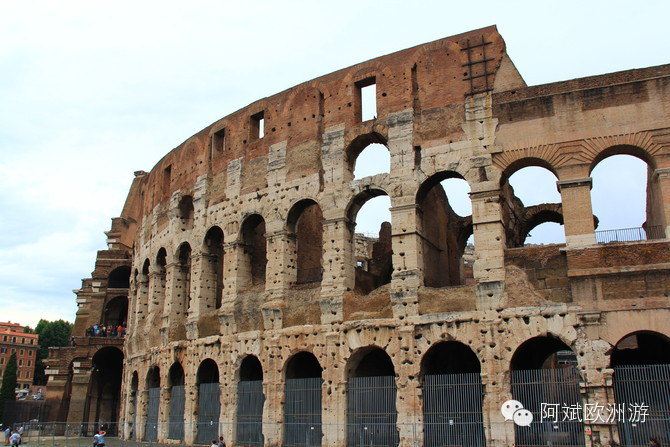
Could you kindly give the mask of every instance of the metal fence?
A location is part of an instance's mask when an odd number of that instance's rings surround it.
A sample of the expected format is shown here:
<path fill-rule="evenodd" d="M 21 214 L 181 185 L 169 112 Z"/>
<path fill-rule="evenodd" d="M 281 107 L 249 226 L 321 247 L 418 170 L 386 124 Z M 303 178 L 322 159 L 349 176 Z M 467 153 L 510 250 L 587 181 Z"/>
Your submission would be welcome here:
<path fill-rule="evenodd" d="M 174 440 L 184 440 L 184 419 L 185 397 L 185 386 L 181 385 L 179 386 L 171 386 L 169 417 L 168 438 Z"/>
<path fill-rule="evenodd" d="M 670 365 L 664 364 L 661 365 L 625 366 L 615 368 L 614 377 L 614 383 L 615 397 L 618 405 L 623 405 L 617 419 L 621 446 L 629 447 L 646 446 L 651 445 L 650 440 L 655 438 L 661 445 L 670 445 Z M 648 407 L 648 412 L 643 421 L 631 414 L 638 404 Z"/>
<path fill-rule="evenodd" d="M 158 423 L 160 396 L 160 388 L 148 388 L 147 414 L 144 435 L 144 440 L 150 442 L 154 442 L 157 440 L 158 430 L 157 431 Z"/>
<path fill-rule="evenodd" d="M 209 444 L 213 440 L 218 439 L 219 433 L 220 397 L 220 386 L 218 382 L 213 383 L 203 383 L 199 385 L 198 398 L 198 429 L 196 439 L 199 444 Z"/>
<path fill-rule="evenodd" d="M 284 417 L 284 447 L 320 446 L 322 435 L 322 390 L 323 378 L 286 379 L 285 390 Z"/>
<path fill-rule="evenodd" d="M 399 435 L 397 426 L 396 391 L 395 376 L 379 376 L 377 377 L 356 377 L 349 379 L 347 390 L 347 446 L 385 447 L 398 445 Z"/>
<path fill-rule="evenodd" d="M 621 229 L 601 230 L 595 232 L 596 241 L 602 244 L 616 242 L 627 242 L 648 240 L 665 238 L 664 230 L 662 226 L 650 226 L 646 228 L 641 227 L 625 228 Z"/>
<path fill-rule="evenodd" d="M 581 404 L 579 373 L 573 365 L 565 368 L 512 371 L 512 396 L 534 415 L 533 420 L 529 427 L 515 425 L 515 440 L 517 446 L 585 446 L 585 440 L 583 432 L 583 423 L 578 420 L 564 420 L 560 417 L 556 420 L 542 419 L 542 403 L 557 405 L 563 407 Z"/>
<path fill-rule="evenodd" d="M 485 439 L 482 410 L 483 390 L 480 373 L 426 375 L 423 388 L 424 442 L 425 447 L 457 446 L 468 447 L 479 447 L 485 445 Z"/>
<path fill-rule="evenodd" d="M 263 446 L 263 424 L 262 420 L 263 408 L 265 397 L 263 393 L 263 384 L 261 380 L 258 381 L 240 381 L 238 384 L 237 407 L 236 445 L 249 446 Z"/>

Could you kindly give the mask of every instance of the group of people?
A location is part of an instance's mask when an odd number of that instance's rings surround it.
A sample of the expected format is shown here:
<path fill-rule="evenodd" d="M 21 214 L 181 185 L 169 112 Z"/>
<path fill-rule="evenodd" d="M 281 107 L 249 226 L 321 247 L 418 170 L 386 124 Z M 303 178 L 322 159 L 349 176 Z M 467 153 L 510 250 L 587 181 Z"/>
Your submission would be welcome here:
<path fill-rule="evenodd" d="M 213 440 L 211 446 L 209 447 L 226 447 L 223 436 L 220 436 L 218 441 L 215 439 Z"/>
<path fill-rule="evenodd" d="M 108 326 L 97 323 L 86 329 L 86 336 L 105 337 L 121 337 L 125 336 L 126 332 L 126 328 L 125 324 L 113 325 Z"/>
<path fill-rule="evenodd" d="M 4 430 L 5 440 L 5 445 L 9 445 L 13 447 L 19 446 L 22 440 L 21 437 L 23 433 L 23 426 L 18 427 L 17 429 L 13 429 L 9 426 L 5 426 Z"/>

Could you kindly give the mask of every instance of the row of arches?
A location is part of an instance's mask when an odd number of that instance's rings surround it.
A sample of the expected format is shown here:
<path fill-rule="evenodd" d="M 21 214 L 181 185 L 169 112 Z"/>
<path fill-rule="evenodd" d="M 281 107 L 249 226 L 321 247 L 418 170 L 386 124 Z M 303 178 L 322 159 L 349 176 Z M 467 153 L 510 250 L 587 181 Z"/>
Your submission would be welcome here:
<path fill-rule="evenodd" d="M 484 392 L 480 359 L 469 346 L 455 341 L 443 341 L 432 346 L 421 359 L 420 374 L 423 429 L 423 445 L 428 447 L 445 445 L 482 446 L 486 444 L 484 412 Z M 520 401 L 536 417 L 529 427 L 515 426 L 515 445 L 535 445 L 584 446 L 583 424 L 579 421 L 549 421 L 540 419 L 542 402 L 576 406 L 582 402 L 577 356 L 569 346 L 552 334 L 532 338 L 521 344 L 511 358 L 509 378 L 512 399 Z M 381 347 L 369 346 L 354 351 L 346 364 L 346 445 L 397 445 L 399 441 L 396 372 L 390 356 Z M 657 412 L 670 411 L 666 390 L 670 385 L 670 376 L 654 376 L 661 370 L 670 372 L 670 338 L 654 332 L 636 332 L 626 336 L 614 347 L 610 355 L 614 376 L 615 399 L 619 402 L 632 397 L 634 392 Z M 322 366 L 312 352 L 300 351 L 287 360 L 284 368 L 283 429 L 283 445 L 321 446 L 323 432 L 322 415 L 326 410 L 321 403 L 325 388 Z M 234 437 L 236 445 L 263 445 L 264 372 L 258 357 L 249 354 L 241 362 L 238 372 Z M 220 413 L 219 375 L 216 363 L 210 358 L 200 364 L 197 374 L 197 442 L 204 443 L 217 437 Z M 183 441 L 183 397 L 184 373 L 177 361 L 169 371 L 170 410 L 168 438 Z M 648 429 L 637 428 L 624 421 L 618 423 L 622 445 L 635 445 L 644 437 L 656 437 L 664 443 L 670 426 L 670 419 L 665 418 L 658 424 L 650 424 Z M 146 384 L 151 401 L 152 390 L 161 387 L 157 366 L 147 373 Z M 154 415 L 146 414 L 146 424 L 158 424 Z M 153 441 L 154 432 L 147 427 L 144 440 Z M 131 385 L 136 391 L 138 380 L 135 371 Z M 147 412 L 154 408 L 149 403 Z"/>
<path fill-rule="evenodd" d="M 597 227 L 605 230 L 643 227 L 647 238 L 659 237 L 658 222 L 648 222 L 655 212 L 650 208 L 655 205 L 653 171 L 656 165 L 648 152 L 636 146 L 618 145 L 606 149 L 595 158 L 587 170 L 593 181 L 591 199 Z M 521 230 L 508 238 L 508 248 L 527 244 L 565 243 L 560 194 L 557 187 L 558 178 L 557 169 L 549 162 L 543 159 L 528 157 L 510 164 L 501 175 L 500 188 L 512 206 L 517 199 L 520 207 L 531 207 L 542 204 L 558 204 L 555 209 L 537 214 L 532 210 Z M 374 141 L 362 150 L 350 152 L 350 156 L 356 156 L 352 163 L 355 179 L 391 172 L 390 155 L 383 141 Z M 469 199 L 470 185 L 462 178 L 460 182 L 442 183 L 450 204 L 455 209 L 472 209 Z M 420 162 L 420 148 L 415 148 L 415 161 Z M 611 206 L 614 196 L 620 206 Z M 375 231 L 369 227 L 363 232 Z"/>

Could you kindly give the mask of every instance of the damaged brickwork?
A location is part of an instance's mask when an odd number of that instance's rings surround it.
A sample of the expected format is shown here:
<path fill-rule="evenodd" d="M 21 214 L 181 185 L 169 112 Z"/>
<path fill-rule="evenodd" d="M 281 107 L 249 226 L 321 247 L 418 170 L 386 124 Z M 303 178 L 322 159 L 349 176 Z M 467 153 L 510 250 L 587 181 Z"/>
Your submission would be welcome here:
<path fill-rule="evenodd" d="M 78 291 L 74 346 L 51 351 L 48 398 L 61 403 L 56 417 L 66 422 L 120 422 L 120 436 L 169 443 L 203 443 L 197 428 L 204 420 L 203 392 L 218 383 L 214 418 L 228 445 L 307 445 L 301 428 L 291 425 L 289 381 L 316 379 L 320 408 L 311 416 L 319 434 L 308 445 L 353 446 L 367 412 L 352 407 L 360 381 L 391 377 L 383 434 L 386 444 L 438 446 L 435 417 L 428 410 L 434 377 L 463 374 L 482 386 L 469 445 L 507 446 L 524 443 L 521 432 L 499 412 L 501 404 L 519 393 L 519 371 L 575 369 L 576 400 L 615 403 L 616 367 L 623 364 L 670 363 L 663 355 L 646 356 L 648 346 L 670 346 L 670 67 L 660 66 L 529 87 L 516 70 L 495 27 L 488 27 L 383 56 L 324 76 L 260 100 L 208 126 L 165 155 L 150 172 L 137 171 L 121 216 L 113 219 L 107 249 L 99 252 L 93 274 Z M 615 154 L 631 154 L 649 164 L 646 228 L 660 228 L 656 240 L 597 244 L 590 195 L 592 169 L 600 160 Z M 513 173 L 526 166 L 544 166 L 557 176 L 561 202 L 524 207 L 507 181 Z M 105 317 L 108 303 L 118 296 L 128 300 L 127 334 L 123 340 L 86 337 L 85 328 Z M 356 214 L 369 199 L 384 195 L 390 197 L 392 218 L 373 236 L 356 234 Z M 384 144 L 391 155 L 390 172 L 354 180 L 356 157 L 371 143 Z M 600 446 L 623 441 L 622 428 L 612 423 L 586 422 L 575 429 L 576 445 Z M 439 182 L 452 178 L 465 179 L 471 188 L 472 216 L 460 217 L 453 211 Z M 564 224 L 566 244 L 535 246 L 524 243 L 529 232 L 544 221 Z M 100 387 L 94 356 L 113 350 L 106 371 L 117 371 L 118 387 Z M 361 87 L 376 84 L 376 117 L 361 122 Z M 184 386 L 183 418 L 175 422 L 175 388 Z M 112 285 L 109 278 L 115 268 L 124 268 L 128 283 Z M 437 407 L 437 413 L 464 413 L 464 409 Z M 172 424 L 185 422 L 190 429 L 179 431 Z M 474 234 L 474 249 L 466 244 Z"/>

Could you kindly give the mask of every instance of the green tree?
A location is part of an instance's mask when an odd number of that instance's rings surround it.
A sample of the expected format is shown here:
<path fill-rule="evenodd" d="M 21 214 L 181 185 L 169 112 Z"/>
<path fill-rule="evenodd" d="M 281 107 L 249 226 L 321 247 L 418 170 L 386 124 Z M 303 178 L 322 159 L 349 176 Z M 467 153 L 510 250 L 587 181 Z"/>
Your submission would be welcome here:
<path fill-rule="evenodd" d="M 2 419 L 4 408 L 4 401 L 15 400 L 16 397 L 15 392 L 17 385 L 17 364 L 16 353 L 12 353 L 2 376 L 2 384 L 0 388 L 0 420 Z"/>
<path fill-rule="evenodd" d="M 49 321 L 41 319 L 35 327 L 34 332 L 39 336 L 38 341 L 39 347 L 35 364 L 34 378 L 33 383 L 36 385 L 46 385 L 45 366 L 43 362 L 48 356 L 49 348 L 67 346 L 69 341 L 70 335 L 72 328 L 72 324 L 61 319 L 53 321 Z"/>

